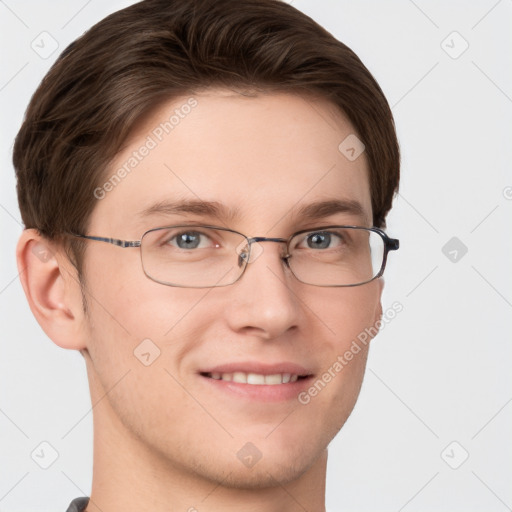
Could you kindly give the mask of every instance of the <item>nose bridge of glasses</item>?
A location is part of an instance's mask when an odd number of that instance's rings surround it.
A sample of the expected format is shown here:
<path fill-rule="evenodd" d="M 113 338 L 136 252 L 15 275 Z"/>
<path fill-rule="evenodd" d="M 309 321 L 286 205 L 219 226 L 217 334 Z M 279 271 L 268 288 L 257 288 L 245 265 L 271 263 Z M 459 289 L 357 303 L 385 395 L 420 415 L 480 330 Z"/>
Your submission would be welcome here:
<path fill-rule="evenodd" d="M 252 242 L 270 241 L 274 242 L 287 243 L 287 240 L 282 238 L 278 238 L 260 237 L 251 237 L 253 238 L 248 238 L 249 244 L 254 243 Z"/>
<path fill-rule="evenodd" d="M 250 249 L 253 243 L 258 242 L 268 242 L 283 243 L 287 244 L 288 240 L 283 238 L 267 237 L 247 237 L 248 246 L 246 246 Z M 249 253 L 250 257 L 247 263 L 251 263 L 257 259 L 260 254 L 261 254 L 262 250 L 258 251 L 250 250 Z M 246 253 L 240 252 L 239 255 L 239 265 L 240 267 L 243 261 L 247 256 Z M 286 256 L 283 258 L 286 259 Z"/>

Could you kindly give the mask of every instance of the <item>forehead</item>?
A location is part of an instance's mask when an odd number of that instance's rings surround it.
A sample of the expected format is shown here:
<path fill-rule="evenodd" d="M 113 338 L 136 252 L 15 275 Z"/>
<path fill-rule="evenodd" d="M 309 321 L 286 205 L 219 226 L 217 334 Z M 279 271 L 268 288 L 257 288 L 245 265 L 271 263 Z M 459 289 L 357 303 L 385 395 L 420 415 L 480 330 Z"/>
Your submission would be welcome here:
<path fill-rule="evenodd" d="M 306 211 L 309 204 L 325 201 L 341 201 L 352 205 L 353 223 L 371 224 L 371 206 L 367 164 L 364 152 L 357 159 L 349 159 L 338 148 L 349 137 L 354 137 L 354 128 L 345 116 L 332 104 L 324 99 L 287 93 L 263 93 L 247 96 L 231 91 L 219 89 L 181 97 L 160 105 L 139 124 L 109 167 L 100 186 L 105 193 L 91 216 L 91 229 L 111 229 L 134 236 L 133 230 L 139 230 L 168 216 L 181 214 L 169 208 L 158 209 L 157 205 L 177 202 L 216 203 L 218 212 L 229 212 L 230 227 L 235 228 L 249 222 L 267 230 L 277 223 L 296 222 L 298 213 Z M 196 209 L 196 215 L 207 217 L 207 213 Z"/>

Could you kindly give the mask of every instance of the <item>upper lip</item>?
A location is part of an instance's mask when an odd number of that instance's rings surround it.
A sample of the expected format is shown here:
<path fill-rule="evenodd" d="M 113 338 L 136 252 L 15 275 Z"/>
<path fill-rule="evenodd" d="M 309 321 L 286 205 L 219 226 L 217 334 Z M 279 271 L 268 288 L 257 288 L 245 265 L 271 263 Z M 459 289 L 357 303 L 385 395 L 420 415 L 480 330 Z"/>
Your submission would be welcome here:
<path fill-rule="evenodd" d="M 244 361 L 246 362 L 233 362 L 210 367 L 200 370 L 200 373 L 231 373 L 238 372 L 259 374 L 264 375 L 284 374 L 286 373 L 301 376 L 307 376 L 313 374 L 309 370 L 298 364 L 290 362 L 283 362 L 271 364 L 266 364 L 259 362 Z"/>

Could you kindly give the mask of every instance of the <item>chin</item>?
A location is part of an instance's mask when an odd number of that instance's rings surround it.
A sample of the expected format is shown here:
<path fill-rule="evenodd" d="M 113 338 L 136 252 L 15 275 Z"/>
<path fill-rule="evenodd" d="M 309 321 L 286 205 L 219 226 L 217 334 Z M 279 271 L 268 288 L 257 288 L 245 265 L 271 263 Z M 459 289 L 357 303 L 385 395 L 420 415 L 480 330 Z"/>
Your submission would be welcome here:
<path fill-rule="evenodd" d="M 279 461 L 274 455 L 271 460 L 263 458 L 256 464 L 252 468 L 248 468 L 239 463 L 226 468 L 222 471 L 223 475 L 216 475 L 215 480 L 222 483 L 223 487 L 242 490 L 259 490 L 267 488 L 279 487 L 297 480 L 309 470 L 319 458 L 319 453 L 317 456 L 306 461 L 303 456 L 298 461 L 296 457 L 288 456 Z"/>
<path fill-rule="evenodd" d="M 294 442 L 292 447 L 289 443 L 272 441 L 263 438 L 247 445 L 239 442 L 230 443 L 216 450 L 211 450 L 203 460 L 196 459 L 193 470 L 195 474 L 227 488 L 251 490 L 278 487 L 297 480 L 317 464 L 325 464 L 322 455 L 326 454 L 326 443 L 321 443 L 318 438 L 315 444 L 310 437 L 303 438 L 302 442 Z M 246 455 L 253 456 L 252 460 L 244 461 Z"/>

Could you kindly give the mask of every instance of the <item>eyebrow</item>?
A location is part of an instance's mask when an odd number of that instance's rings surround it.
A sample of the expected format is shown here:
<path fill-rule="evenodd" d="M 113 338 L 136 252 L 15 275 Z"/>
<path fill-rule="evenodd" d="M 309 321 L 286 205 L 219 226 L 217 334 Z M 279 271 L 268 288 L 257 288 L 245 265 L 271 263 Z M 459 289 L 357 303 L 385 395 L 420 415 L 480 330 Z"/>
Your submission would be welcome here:
<path fill-rule="evenodd" d="M 361 218 L 361 220 L 366 220 L 367 215 L 361 203 L 355 200 L 341 199 L 330 199 L 332 200 L 317 201 L 304 206 L 299 209 L 296 216 L 308 220 L 315 220 L 329 216 L 338 213 L 344 213 L 356 216 Z"/>
<path fill-rule="evenodd" d="M 187 200 L 169 201 L 165 200 L 154 204 L 139 212 L 138 216 L 143 218 L 157 214 L 176 214 L 181 215 L 192 214 L 209 217 L 229 222 L 241 217 L 241 213 L 239 208 L 230 208 L 219 202 L 215 201 Z M 299 220 L 317 220 L 338 213 L 345 213 L 360 217 L 362 221 L 367 221 L 367 215 L 361 203 L 355 200 L 341 199 L 328 199 L 330 200 L 317 201 L 300 207 L 297 211 L 292 214 L 294 219 Z"/>
<path fill-rule="evenodd" d="M 142 218 L 157 214 L 165 214 L 169 215 L 174 214 L 183 215 L 188 214 L 192 214 L 211 217 L 220 220 L 233 220 L 241 215 L 238 208 L 229 208 L 223 204 L 215 201 L 189 200 L 168 201 L 164 200 L 154 204 L 138 213 L 138 216 Z"/>

